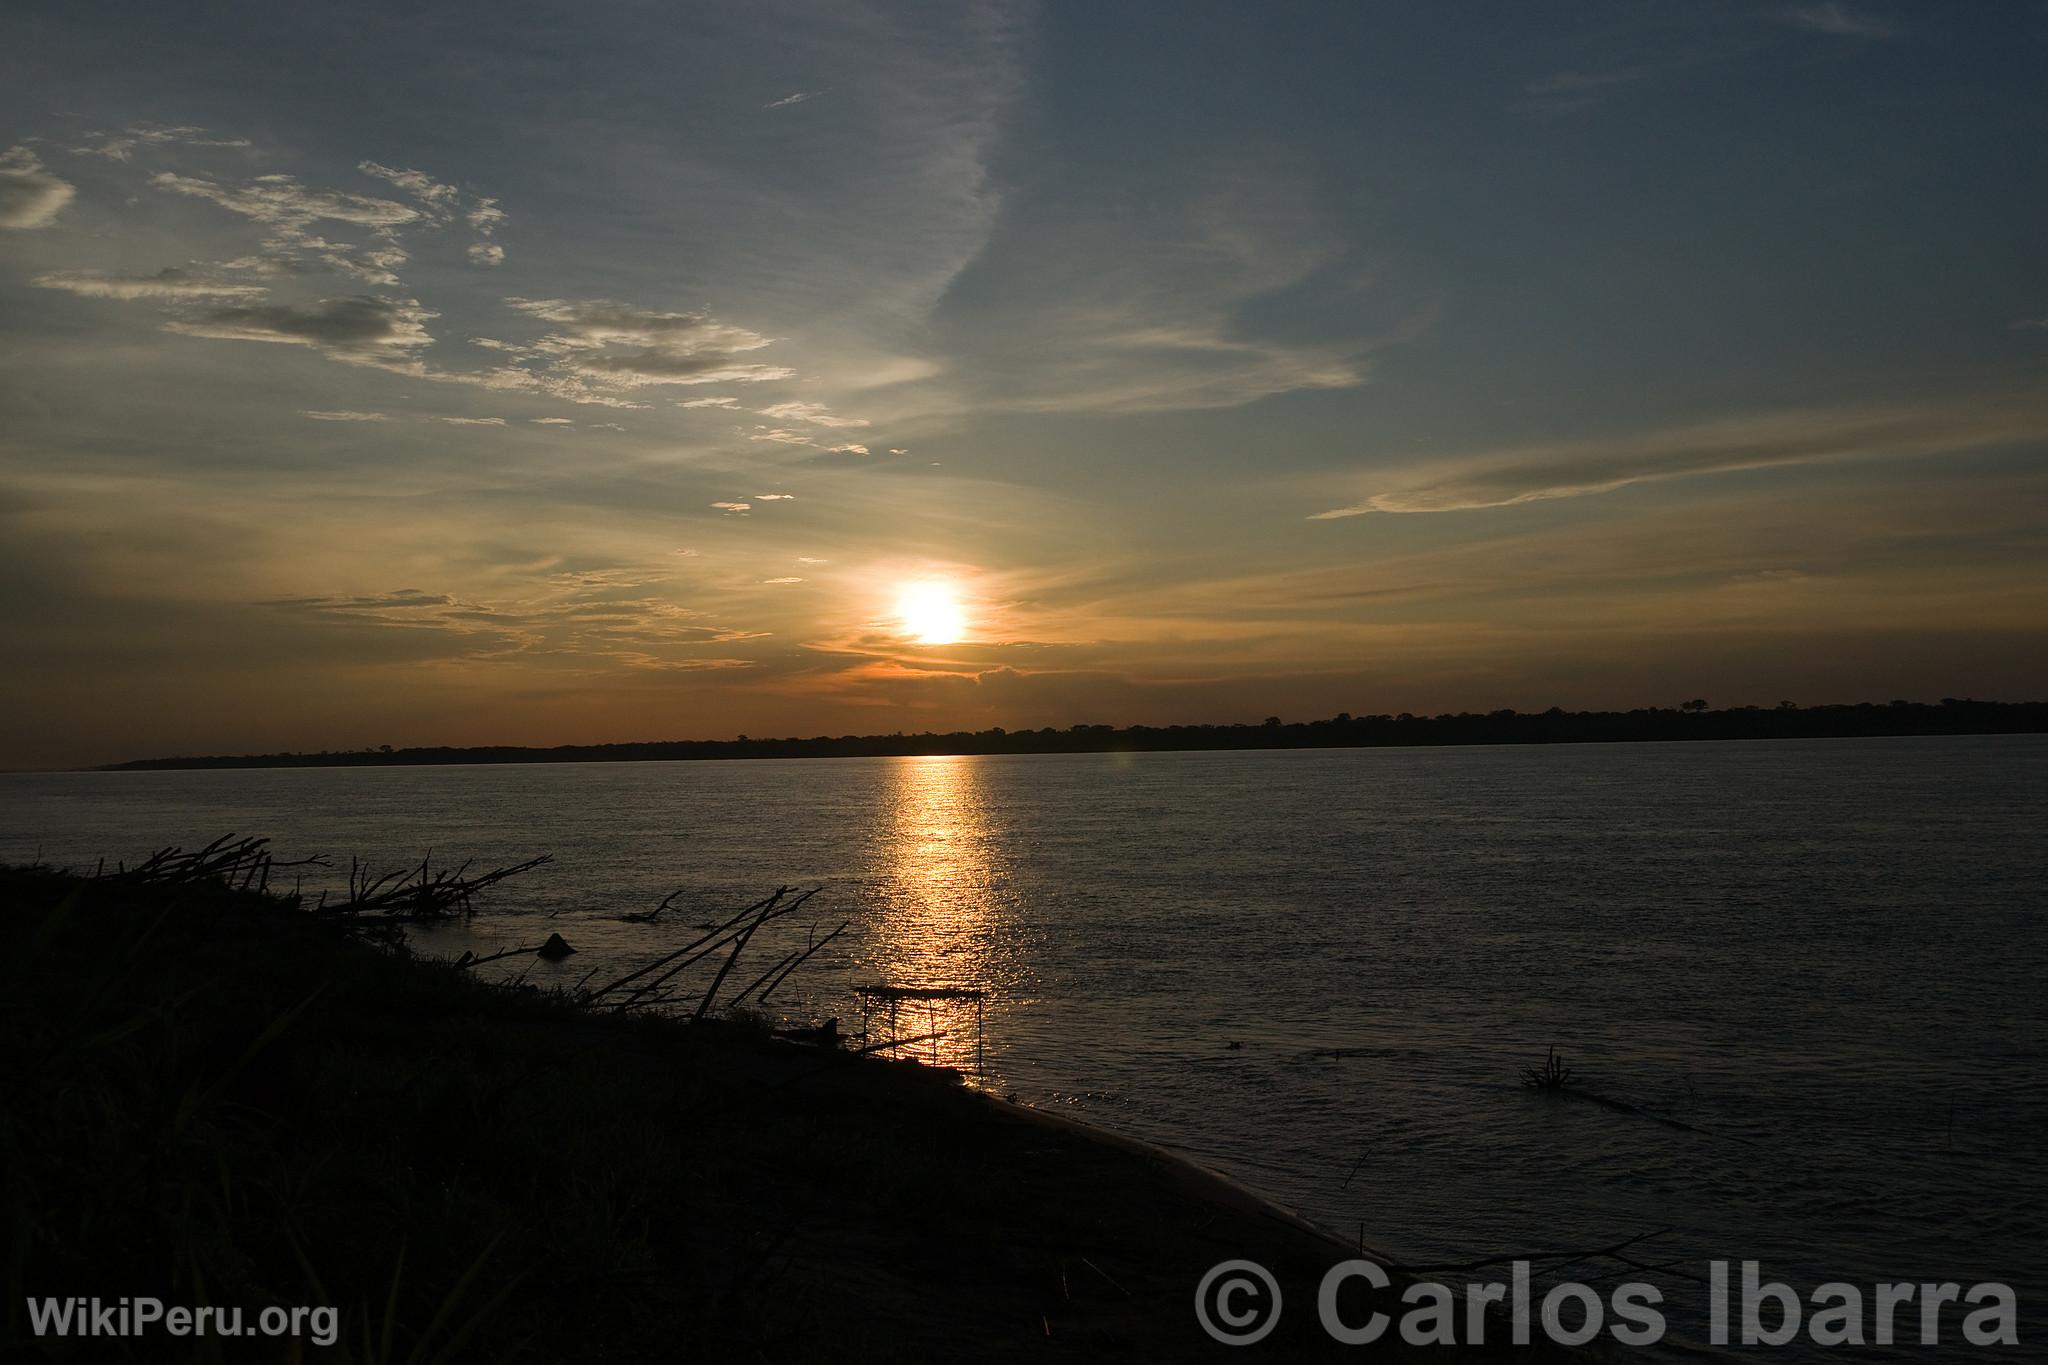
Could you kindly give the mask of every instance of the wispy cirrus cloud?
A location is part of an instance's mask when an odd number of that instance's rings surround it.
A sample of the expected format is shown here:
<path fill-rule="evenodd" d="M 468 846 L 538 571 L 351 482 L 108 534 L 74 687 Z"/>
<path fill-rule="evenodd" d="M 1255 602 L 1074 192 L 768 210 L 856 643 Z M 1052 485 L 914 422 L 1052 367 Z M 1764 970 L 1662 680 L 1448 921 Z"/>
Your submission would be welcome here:
<path fill-rule="evenodd" d="M 797 421 L 829 428 L 862 428 L 870 425 L 869 420 L 836 414 L 824 405 L 815 402 L 787 401 L 757 410 L 759 414 L 780 421 Z"/>
<path fill-rule="evenodd" d="M 46 169 L 35 152 L 25 145 L 17 145 L 0 154 L 0 229 L 28 230 L 50 226 L 55 223 L 58 213 L 75 197 L 75 187 Z"/>
<path fill-rule="evenodd" d="M 280 608 L 348 612 L 380 612 L 390 610 L 415 610 L 445 607 L 456 604 L 456 599 L 446 594 L 429 594 L 416 589 L 406 588 L 383 594 L 370 595 L 273 599 L 261 604 Z"/>
<path fill-rule="evenodd" d="M 817 443 L 811 435 L 801 431 L 785 428 L 771 428 L 761 427 L 747 437 L 750 441 L 799 446 L 813 446 Z"/>
<path fill-rule="evenodd" d="M 1899 32 L 1896 24 L 1840 0 L 1825 0 L 1821 3 L 1795 5 L 1783 12 L 1783 19 L 1794 26 L 1833 36 L 1854 38 L 1879 39 L 1893 37 Z"/>
<path fill-rule="evenodd" d="M 1616 68 L 1589 70 L 1562 70 L 1525 82 L 1523 89 L 1528 108 L 1541 113 L 1562 114 L 1586 109 L 1602 103 L 1610 96 L 1646 80 L 1650 73 L 1646 66 L 1629 66 Z"/>
<path fill-rule="evenodd" d="M 372 422 L 381 422 L 389 420 L 386 414 L 380 412 L 353 410 L 326 410 L 302 409 L 300 415 L 316 421 L 353 423 Z"/>
<path fill-rule="evenodd" d="M 426 215 L 419 209 L 391 200 L 344 192 L 308 189 L 290 174 L 268 174 L 240 184 L 229 184 L 212 179 L 159 171 L 148 182 L 159 190 L 207 200 L 230 212 L 282 231 L 295 233 L 324 220 L 373 229 L 390 229 L 420 222 Z"/>
<path fill-rule="evenodd" d="M 532 344 L 530 352 L 549 358 L 553 368 L 598 388 L 631 389 L 649 385 L 762 382 L 794 377 L 794 370 L 744 358 L 772 344 L 772 339 L 743 327 L 725 324 L 705 313 L 661 311 L 609 300 L 510 299 L 506 302 L 517 311 L 551 325 L 552 331 Z"/>
<path fill-rule="evenodd" d="M 245 299 L 261 297 L 269 292 L 266 286 L 207 275 L 196 275 L 174 266 L 149 276 L 122 276 L 83 270 L 51 272 L 33 277 L 29 283 L 38 288 L 59 290 L 86 297 L 119 300 L 158 300 Z"/>
<path fill-rule="evenodd" d="M 446 641 L 439 653 L 490 663 L 516 658 L 529 665 L 585 672 L 612 666 L 685 669 L 747 667 L 753 660 L 706 656 L 696 651 L 708 645 L 728 646 L 768 638 L 769 632 L 722 624 L 666 595 L 667 575 L 633 571 L 596 571 L 547 574 L 524 580 L 488 597 L 406 588 L 383 593 L 296 596 L 269 599 L 255 604 L 340 630 L 409 632 Z"/>
<path fill-rule="evenodd" d="M 1334 228 L 1309 175 L 1290 166 L 1284 153 L 1262 158 L 1240 152 L 1220 157 L 1180 193 L 1105 223 L 1098 218 L 1072 223 L 1058 184 L 1017 190 L 1004 215 L 1033 216 L 1032 230 L 1008 237 L 999 228 L 990 249 L 959 279 L 942 312 L 975 406 L 985 410 L 1108 414 L 1222 409 L 1288 393 L 1353 388 L 1368 381 L 1368 345 L 1352 335 L 1339 339 L 1275 327 L 1265 303 L 1318 282 L 1324 295 L 1357 297 L 1364 277 Z"/>
<path fill-rule="evenodd" d="M 245 149 L 252 145 L 249 139 L 208 137 L 205 129 L 187 125 L 172 126 L 141 123 L 117 131 L 95 130 L 82 134 L 82 142 L 66 149 L 77 155 L 98 157 L 117 162 L 130 162 L 138 150 L 177 145 L 205 148 Z"/>
<path fill-rule="evenodd" d="M 1763 414 L 1618 438 L 1522 448 L 1455 461 L 1451 470 L 1372 494 L 1361 501 L 1313 514 L 1309 520 L 1333 520 L 1375 513 L 1420 513 L 1483 509 L 1609 492 L 1636 483 L 1833 460 L 1914 456 L 1993 447 L 2048 437 L 2048 406 L 2017 403 L 2002 406 L 1831 410 Z"/>

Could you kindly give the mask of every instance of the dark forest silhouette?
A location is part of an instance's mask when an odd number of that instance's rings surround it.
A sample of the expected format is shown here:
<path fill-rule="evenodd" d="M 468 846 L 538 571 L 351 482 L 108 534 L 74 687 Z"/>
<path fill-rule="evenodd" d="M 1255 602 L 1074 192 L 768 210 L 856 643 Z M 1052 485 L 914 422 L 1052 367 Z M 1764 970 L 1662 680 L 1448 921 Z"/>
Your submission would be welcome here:
<path fill-rule="evenodd" d="M 1936 704 L 1906 702 L 1709 709 L 1702 698 L 1675 707 L 1589 712 L 1503 710 L 1430 716 L 1341 714 L 1328 719 L 1290 724 L 1271 716 L 1261 724 L 1146 726 L 1074 725 L 1069 728 L 770 739 L 650 741 L 540 748 L 518 746 L 378 748 L 366 750 L 154 758 L 109 765 L 109 770 L 350 766 L 989 754 L 1279 749 L 1959 735 L 2048 732 L 2048 702 L 2006 703 L 1947 698 Z"/>

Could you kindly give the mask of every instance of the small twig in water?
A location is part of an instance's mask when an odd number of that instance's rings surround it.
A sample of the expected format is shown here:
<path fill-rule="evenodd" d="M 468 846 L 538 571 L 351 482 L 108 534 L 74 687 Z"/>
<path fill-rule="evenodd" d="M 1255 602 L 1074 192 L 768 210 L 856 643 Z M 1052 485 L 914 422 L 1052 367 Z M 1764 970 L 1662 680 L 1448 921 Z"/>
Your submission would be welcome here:
<path fill-rule="evenodd" d="M 1574 1074 L 1573 1069 L 1563 1063 L 1557 1055 L 1554 1045 L 1549 1048 L 1543 1068 L 1526 1067 L 1522 1069 L 1523 1084 L 1527 1087 L 1542 1091 L 1557 1091 L 1567 1088 Z"/>

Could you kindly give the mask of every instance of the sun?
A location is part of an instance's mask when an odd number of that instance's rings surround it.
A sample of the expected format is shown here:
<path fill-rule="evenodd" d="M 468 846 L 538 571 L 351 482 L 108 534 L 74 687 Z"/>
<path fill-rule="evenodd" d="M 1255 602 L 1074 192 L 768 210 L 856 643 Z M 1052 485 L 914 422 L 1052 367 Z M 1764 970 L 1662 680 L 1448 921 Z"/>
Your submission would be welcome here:
<path fill-rule="evenodd" d="M 964 611 L 950 585 L 937 582 L 921 582 L 905 586 L 898 598 L 896 615 L 904 631 L 920 643 L 938 645 L 957 643 L 964 636 L 966 624 Z"/>

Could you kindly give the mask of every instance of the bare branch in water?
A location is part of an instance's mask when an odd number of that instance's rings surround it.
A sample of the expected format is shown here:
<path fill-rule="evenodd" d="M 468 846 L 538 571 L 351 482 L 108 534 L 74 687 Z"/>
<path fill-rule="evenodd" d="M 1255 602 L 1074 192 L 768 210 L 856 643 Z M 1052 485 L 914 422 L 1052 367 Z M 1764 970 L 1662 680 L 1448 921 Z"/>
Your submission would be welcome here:
<path fill-rule="evenodd" d="M 552 862 L 552 855 L 544 854 L 525 861 L 472 876 L 468 874 L 469 862 L 452 869 L 433 870 L 430 853 L 415 870 L 373 876 L 368 868 L 351 859 L 347 897 L 332 903 L 324 901 L 314 910 L 321 918 L 353 925 L 396 925 L 472 917 L 475 912 L 473 901 L 477 893 L 504 880 Z"/>

